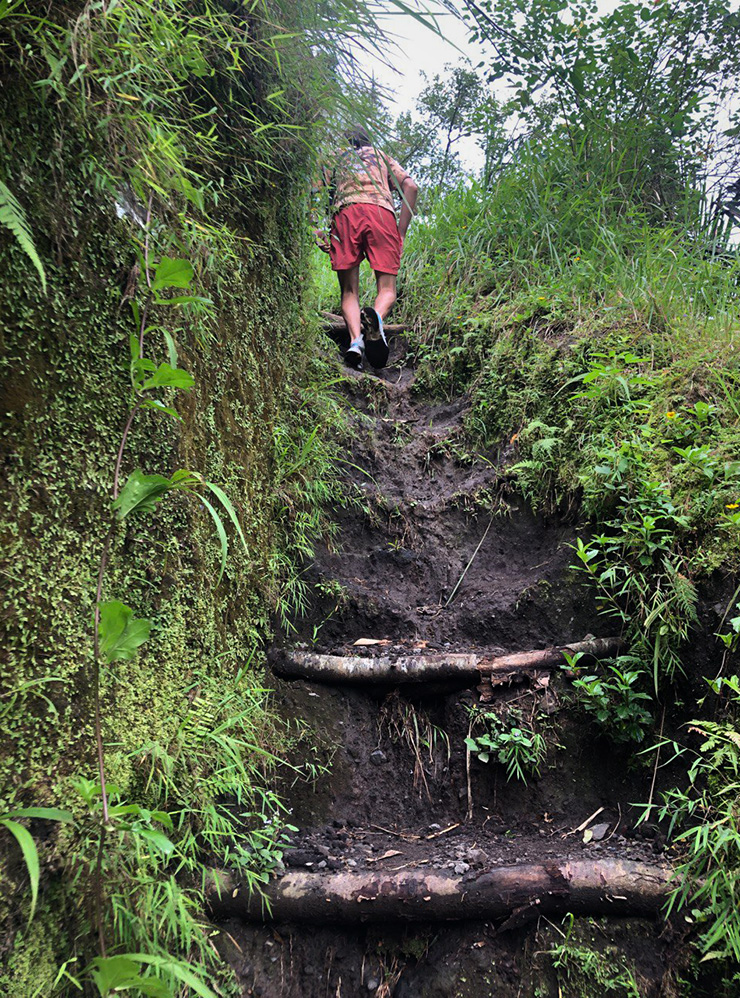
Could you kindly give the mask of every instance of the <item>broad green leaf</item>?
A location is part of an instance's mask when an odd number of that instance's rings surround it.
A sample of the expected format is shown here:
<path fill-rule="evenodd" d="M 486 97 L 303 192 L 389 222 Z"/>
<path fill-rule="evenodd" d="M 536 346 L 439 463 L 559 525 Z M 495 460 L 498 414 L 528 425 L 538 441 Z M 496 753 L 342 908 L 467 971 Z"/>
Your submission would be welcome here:
<path fill-rule="evenodd" d="M 171 367 L 168 363 L 163 362 L 159 365 L 154 374 L 141 385 L 141 390 L 143 391 L 155 388 L 168 387 L 172 387 L 184 390 L 192 388 L 195 382 L 192 376 L 187 372 L 181 369 Z"/>
<path fill-rule="evenodd" d="M 15 809 L 8 813 L 9 818 L 21 817 L 38 818 L 57 821 L 65 823 L 74 823 L 74 817 L 69 811 L 56 808 L 42 807 L 28 807 Z"/>
<path fill-rule="evenodd" d="M 213 304 L 212 299 L 203 296 L 193 295 L 182 295 L 170 297 L 166 297 L 156 294 L 155 299 L 158 304 L 167 305 L 179 305 L 191 303 L 200 303 L 205 305 L 209 305 Z"/>
<path fill-rule="evenodd" d="M 101 653 L 107 662 L 134 659 L 138 648 L 149 638 L 151 627 L 151 620 L 134 618 L 132 609 L 119 601 L 110 601 L 100 604 L 100 618 L 99 633 Z"/>
<path fill-rule="evenodd" d="M 112 504 L 112 508 L 118 511 L 118 516 L 122 520 L 132 513 L 145 513 L 154 511 L 157 502 L 171 489 L 173 484 L 171 480 L 158 474 L 147 475 L 136 468 L 129 476 L 118 497 Z"/>
<path fill-rule="evenodd" d="M 167 406 L 163 403 L 157 400 L 148 400 L 143 403 L 143 407 L 151 408 L 159 412 L 167 414 L 177 419 L 182 421 L 182 417 L 174 408 Z"/>
<path fill-rule="evenodd" d="M 218 579 L 216 585 L 220 584 L 223 576 L 226 564 L 228 552 L 228 542 L 223 523 L 218 513 L 211 503 L 203 496 L 200 496 L 201 500 L 209 512 L 214 522 L 218 534 L 221 547 L 221 564 Z"/>
<path fill-rule="evenodd" d="M 162 832 L 152 829 L 141 829 L 137 832 L 141 837 L 148 841 L 158 850 L 166 856 L 171 855 L 175 847 L 171 840 Z"/>
<path fill-rule="evenodd" d="M 217 998 L 214 992 L 192 971 L 188 965 L 171 957 L 166 957 L 150 954 L 134 953 L 124 955 L 132 960 L 154 967 L 171 974 L 183 983 L 192 988 L 194 992 L 202 998 Z"/>
<path fill-rule="evenodd" d="M 248 553 L 247 543 L 233 505 L 222 488 L 208 481 L 203 481 L 206 486 L 220 501 L 227 513 L 237 532 L 245 550 Z"/>
<path fill-rule="evenodd" d="M 33 919 L 37 902 L 40 873 L 40 867 L 38 853 L 33 837 L 23 826 L 6 818 L 0 819 L 0 825 L 4 826 L 13 835 L 21 849 L 29 876 L 31 889 L 31 907 L 28 920 L 29 924 Z"/>
<path fill-rule="evenodd" d="M 144 975 L 140 968 L 140 962 L 127 956 L 97 957 L 91 965 L 90 975 L 97 987 L 101 998 L 108 998 L 111 994 L 132 993 L 147 996 L 151 998 L 172 998 L 173 992 L 165 983 L 152 976 Z"/>
<path fill-rule="evenodd" d="M 162 332 L 167 346 L 169 363 L 172 368 L 177 368 L 178 360 L 178 353 L 174 339 L 171 333 L 164 328 Z"/>
<path fill-rule="evenodd" d="M 171 287 L 186 288 L 193 278 L 194 272 L 191 264 L 186 259 L 177 259 L 163 258 L 157 267 L 151 290 L 156 291 L 162 288 Z"/>

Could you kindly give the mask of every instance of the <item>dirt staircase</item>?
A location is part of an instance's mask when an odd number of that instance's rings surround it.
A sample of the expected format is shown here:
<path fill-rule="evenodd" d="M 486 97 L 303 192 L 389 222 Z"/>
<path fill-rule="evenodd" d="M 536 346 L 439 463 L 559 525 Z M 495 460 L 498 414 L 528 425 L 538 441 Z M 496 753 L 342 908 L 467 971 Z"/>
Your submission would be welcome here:
<path fill-rule="evenodd" d="M 375 995 L 381 998 L 557 998 L 567 994 L 546 953 L 565 933 L 558 925 L 565 914 L 603 918 L 594 947 L 631 962 L 644 995 L 657 994 L 663 972 L 659 914 L 666 897 L 669 871 L 656 830 L 635 834 L 635 801 L 647 800 L 649 775 L 598 737 L 573 706 L 562 650 L 579 651 L 592 660 L 615 653 L 620 640 L 606 633 L 589 594 L 569 570 L 574 527 L 556 517 L 537 516 L 500 488 L 506 453 L 471 455 L 461 432 L 468 401 L 434 404 L 414 395 L 413 370 L 404 361 L 403 336 L 395 336 L 389 368 L 380 373 L 343 372 L 354 440 L 347 469 L 348 493 L 363 497 L 339 511 L 340 537 L 319 551 L 311 571 L 320 597 L 299 641 L 271 652 L 273 682 L 286 716 L 303 717 L 318 735 L 317 749 L 332 757 L 331 774 L 287 793 L 298 832 L 263 900 L 223 871 L 211 905 L 246 996 L 318 998 Z M 467 745 L 480 704 L 501 718 L 518 719 L 541 730 L 548 750 L 538 775 L 509 781 L 499 762 L 481 762 Z"/>

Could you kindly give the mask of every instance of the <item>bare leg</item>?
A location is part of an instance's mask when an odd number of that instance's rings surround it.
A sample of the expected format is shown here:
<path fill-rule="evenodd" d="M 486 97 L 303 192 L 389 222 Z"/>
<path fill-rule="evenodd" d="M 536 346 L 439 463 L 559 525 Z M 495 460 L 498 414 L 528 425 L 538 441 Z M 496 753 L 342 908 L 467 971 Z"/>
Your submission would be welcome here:
<path fill-rule="evenodd" d="M 396 300 L 396 275 L 384 273 L 376 271 L 377 292 L 374 306 L 383 321 L 390 310 Z"/>
<path fill-rule="evenodd" d="M 361 333 L 359 295 L 359 266 L 348 270 L 337 271 L 341 292 L 341 311 L 350 335 L 350 341 L 353 342 L 360 337 Z"/>

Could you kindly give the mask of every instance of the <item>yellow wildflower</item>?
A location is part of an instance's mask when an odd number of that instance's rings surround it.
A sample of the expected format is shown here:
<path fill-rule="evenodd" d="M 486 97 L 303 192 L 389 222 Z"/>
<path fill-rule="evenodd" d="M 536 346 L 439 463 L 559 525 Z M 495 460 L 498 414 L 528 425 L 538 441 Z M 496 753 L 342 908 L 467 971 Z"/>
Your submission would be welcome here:
<path fill-rule="evenodd" d="M 675 419 L 676 417 L 676 412 L 674 411 L 669 411 L 665 414 L 667 419 Z"/>
<path fill-rule="evenodd" d="M 729 504 L 726 504 L 725 508 L 730 510 L 735 509 L 737 509 L 740 505 L 739 503 L 733 503 Z"/>

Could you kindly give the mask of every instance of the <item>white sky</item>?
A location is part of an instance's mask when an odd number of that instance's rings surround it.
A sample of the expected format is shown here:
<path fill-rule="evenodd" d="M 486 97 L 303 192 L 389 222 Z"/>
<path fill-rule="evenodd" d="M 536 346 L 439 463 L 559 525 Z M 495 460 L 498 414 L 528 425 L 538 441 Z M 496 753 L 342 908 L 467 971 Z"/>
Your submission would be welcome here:
<path fill-rule="evenodd" d="M 386 54 L 394 68 L 387 66 L 378 58 L 375 64 L 365 67 L 376 76 L 379 84 L 392 94 L 391 111 L 396 115 L 407 110 L 414 111 L 416 98 L 424 86 L 423 72 L 430 77 L 443 72 L 445 64 L 455 64 L 467 57 L 475 67 L 486 55 L 485 43 L 468 41 L 468 30 L 464 23 L 448 13 L 437 14 L 443 37 L 437 35 L 419 24 L 412 16 L 398 13 L 379 19 L 384 28 L 395 40 L 397 47 Z M 473 138 L 461 142 L 458 148 L 465 166 L 474 169 L 482 167 L 482 155 Z M 610 13 L 621 5 L 624 0 L 599 0 L 598 6 L 602 14 Z M 432 6 L 435 0 L 416 0 L 419 6 Z M 740 0 L 732 0 L 731 8 L 738 9 Z"/>
<path fill-rule="evenodd" d="M 390 14 L 379 21 L 398 47 L 386 54 L 393 67 L 387 65 L 379 58 L 374 66 L 367 67 L 375 76 L 379 84 L 393 95 L 390 105 L 392 113 L 397 115 L 406 110 L 414 110 L 416 98 L 425 85 L 422 72 L 430 78 L 443 72 L 445 65 L 458 63 L 467 57 L 474 66 L 484 58 L 487 50 L 486 43 L 470 42 L 468 38 L 469 30 L 463 22 L 446 12 L 436 14 L 441 31 L 441 36 L 419 24 L 410 14 Z M 483 167 L 483 154 L 473 138 L 461 140 L 458 148 L 465 166 L 476 170 Z M 599 8 L 604 15 L 620 6 L 621 0 L 600 0 Z M 425 4 L 425 0 L 419 0 L 419 6 L 432 6 L 433 2 Z"/>

